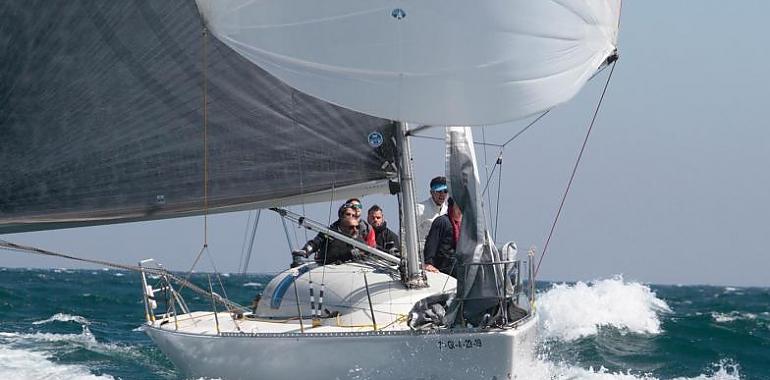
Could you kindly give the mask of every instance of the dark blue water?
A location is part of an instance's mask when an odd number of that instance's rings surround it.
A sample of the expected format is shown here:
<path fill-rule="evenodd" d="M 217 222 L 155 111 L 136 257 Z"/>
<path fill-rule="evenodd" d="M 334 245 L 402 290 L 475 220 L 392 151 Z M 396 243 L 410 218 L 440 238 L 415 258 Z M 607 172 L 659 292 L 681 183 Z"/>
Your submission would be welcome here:
<path fill-rule="evenodd" d="M 613 278 L 594 282 L 560 285 L 542 284 L 538 304 L 541 317 L 539 359 L 520 369 L 519 376 L 535 379 L 770 379 L 770 289 L 697 286 L 649 286 Z M 0 379 L 180 379 L 184 378 L 138 328 L 144 319 L 138 274 L 109 270 L 32 270 L 0 268 Z M 222 278 L 230 299 L 246 305 L 270 278 L 264 275 L 233 275 Z M 206 284 L 204 275 L 198 275 L 197 282 Z"/>

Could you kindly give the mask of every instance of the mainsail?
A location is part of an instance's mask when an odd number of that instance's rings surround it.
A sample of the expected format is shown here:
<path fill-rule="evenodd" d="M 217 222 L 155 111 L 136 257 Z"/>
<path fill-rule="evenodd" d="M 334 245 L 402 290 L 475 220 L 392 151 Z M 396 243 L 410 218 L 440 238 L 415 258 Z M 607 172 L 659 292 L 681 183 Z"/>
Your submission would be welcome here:
<path fill-rule="evenodd" d="M 208 26 L 219 39 L 249 60 L 294 88 L 338 105 L 382 118 L 429 125 L 480 125 L 501 123 L 544 111 L 572 98 L 615 49 L 620 11 L 620 0 L 428 0 L 414 1 L 392 0 L 292 0 L 270 1 L 235 0 L 197 0 Z"/>
<path fill-rule="evenodd" d="M 309 202 L 316 194 L 354 188 L 358 195 L 382 190 L 391 171 L 393 127 L 391 121 L 347 110 L 298 91 L 234 52 L 217 39 L 203 34 L 203 22 L 194 2 L 179 0 L 146 2 L 108 1 L 33 2 L 25 0 L 8 0 L 0 8 L 0 137 L 0 233 L 163 218 L 196 214 L 204 212 L 204 190 L 211 212 Z M 204 129 L 204 99 L 207 122 Z"/>

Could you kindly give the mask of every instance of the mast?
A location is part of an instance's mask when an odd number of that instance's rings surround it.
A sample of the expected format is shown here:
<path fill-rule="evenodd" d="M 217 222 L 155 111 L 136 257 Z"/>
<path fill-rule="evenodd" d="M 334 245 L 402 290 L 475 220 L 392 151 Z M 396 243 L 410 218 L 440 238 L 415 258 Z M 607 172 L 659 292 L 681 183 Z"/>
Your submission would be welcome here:
<path fill-rule="evenodd" d="M 424 279 L 420 265 L 417 232 L 417 228 L 415 208 L 416 203 L 414 193 L 414 183 L 413 178 L 411 150 L 408 135 L 409 127 L 407 123 L 400 122 L 396 122 L 396 137 L 400 155 L 398 161 L 402 200 L 401 204 L 403 220 L 402 257 L 406 257 L 406 272 L 407 278 L 403 279 L 406 285 L 412 287 L 417 287 L 425 285 Z"/>

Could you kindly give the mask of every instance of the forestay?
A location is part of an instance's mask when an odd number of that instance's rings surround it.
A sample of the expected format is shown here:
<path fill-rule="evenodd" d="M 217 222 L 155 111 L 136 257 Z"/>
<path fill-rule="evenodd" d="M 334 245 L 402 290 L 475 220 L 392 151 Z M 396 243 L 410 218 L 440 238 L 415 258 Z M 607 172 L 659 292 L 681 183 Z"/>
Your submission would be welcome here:
<path fill-rule="evenodd" d="M 391 122 L 335 106 L 293 89 L 210 36 L 204 49 L 203 23 L 195 3 L 182 0 L 150 1 L 77 1 L 41 2 L 6 0 L 0 8 L 0 134 L 0 233 L 181 216 L 202 213 L 204 205 L 204 168 L 208 169 L 208 204 L 213 211 L 282 205 L 313 200 L 313 194 L 335 191 L 339 198 L 343 188 L 354 189 L 358 195 L 383 190 L 392 159 Z M 204 138 L 204 79 L 207 83 L 208 125 Z M 204 140 L 208 147 L 208 160 L 204 156 Z M 204 52 L 207 65 L 203 71 Z"/>
<path fill-rule="evenodd" d="M 477 125 L 501 123 L 543 111 L 570 100 L 615 50 L 620 12 L 620 0 L 428 0 L 414 1 L 392 0 L 292 0 L 270 1 L 235 0 L 197 0 L 208 26 L 223 42 L 254 63 L 299 90 L 341 106 L 383 118 L 430 125 Z"/>

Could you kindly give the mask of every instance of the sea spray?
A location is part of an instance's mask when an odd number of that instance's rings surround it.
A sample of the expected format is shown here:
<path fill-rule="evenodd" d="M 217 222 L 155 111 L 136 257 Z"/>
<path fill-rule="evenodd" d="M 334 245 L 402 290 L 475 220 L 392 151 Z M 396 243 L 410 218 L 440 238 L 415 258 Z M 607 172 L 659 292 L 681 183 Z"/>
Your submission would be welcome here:
<path fill-rule="evenodd" d="M 85 365 L 78 365 L 57 363 L 53 361 L 45 354 L 28 349 L 5 347 L 0 347 L 0 379 L 28 380 L 51 379 L 74 380 L 96 380 L 115 379 L 109 375 L 93 375 Z"/>
<path fill-rule="evenodd" d="M 661 333 L 659 314 L 672 311 L 666 302 L 656 296 L 648 286 L 634 282 L 625 282 L 621 275 L 612 278 L 594 281 L 589 283 L 578 282 L 573 285 L 565 284 L 555 284 L 546 292 L 538 296 L 537 304 L 542 326 L 542 337 L 571 341 L 583 337 L 596 334 L 601 326 L 613 326 L 621 331 L 643 334 L 657 334 Z"/>
<path fill-rule="evenodd" d="M 574 284 L 555 284 L 538 295 L 538 311 L 540 316 L 538 354 L 534 360 L 517 362 L 514 379 L 542 380 L 742 380 L 740 367 L 735 361 L 725 359 L 706 365 L 699 369 L 700 374 L 690 377 L 675 377 L 663 376 L 650 371 L 627 369 L 609 369 L 602 365 L 594 366 L 577 364 L 575 358 L 565 359 L 564 352 L 569 351 L 579 357 L 586 349 L 585 338 L 594 344 L 600 344 L 599 334 L 602 327 L 610 327 L 620 334 L 638 334 L 642 338 L 664 334 L 661 319 L 673 313 L 671 307 L 648 286 L 634 282 L 626 282 L 621 276 L 593 281 L 588 283 L 578 282 Z M 638 344 L 629 341 L 630 337 L 625 337 L 628 345 Z"/>

